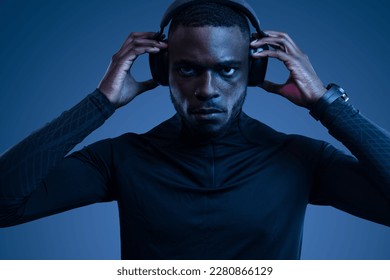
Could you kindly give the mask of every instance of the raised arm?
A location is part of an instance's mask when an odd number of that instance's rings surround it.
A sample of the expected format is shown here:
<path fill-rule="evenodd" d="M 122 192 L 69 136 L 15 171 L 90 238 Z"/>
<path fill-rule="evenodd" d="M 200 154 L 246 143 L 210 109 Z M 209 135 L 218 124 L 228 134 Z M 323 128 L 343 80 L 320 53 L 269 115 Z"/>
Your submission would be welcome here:
<path fill-rule="evenodd" d="M 130 73 L 131 67 L 138 55 L 156 52 L 167 46 L 152 39 L 155 34 L 151 32 L 131 33 L 120 49 L 113 57 L 109 67 L 97 90 L 85 98 L 78 104 L 42 128 L 35 132 L 0 156 L 0 226 L 7 226 L 19 223 L 79 206 L 81 197 L 85 204 L 110 199 L 104 197 L 104 187 L 101 180 L 97 182 L 93 174 L 99 177 L 99 171 L 91 162 L 93 156 L 86 158 L 86 153 L 82 156 L 74 156 L 63 159 L 71 149 L 97 128 L 103 124 L 105 120 L 113 114 L 115 109 L 128 103 L 136 96 L 156 86 L 155 81 L 136 82 Z M 85 191 L 71 191 L 78 183 L 88 187 L 91 193 L 91 199 Z M 94 184 L 100 189 L 94 193 Z M 64 183 L 65 173 L 67 181 L 68 186 Z M 84 172 L 89 175 L 79 174 Z"/>
<path fill-rule="evenodd" d="M 264 44 L 269 44 L 273 49 L 253 54 L 254 58 L 266 56 L 282 61 L 290 72 L 290 76 L 284 84 L 277 84 L 266 80 L 262 86 L 266 91 L 281 95 L 295 104 L 311 110 L 311 114 L 321 121 L 329 130 L 332 135 L 346 146 L 356 158 L 350 157 L 336 150 L 329 146 L 324 149 L 324 162 L 320 169 L 316 186 L 313 190 L 312 203 L 332 205 L 340 209 L 366 219 L 385 224 L 390 226 L 390 133 L 386 131 L 365 117 L 351 105 L 345 101 L 342 91 L 334 86 L 327 90 L 316 74 L 308 58 L 298 47 L 287 34 L 273 31 L 267 31 L 268 36 L 253 42 L 252 47 L 258 47 Z"/>

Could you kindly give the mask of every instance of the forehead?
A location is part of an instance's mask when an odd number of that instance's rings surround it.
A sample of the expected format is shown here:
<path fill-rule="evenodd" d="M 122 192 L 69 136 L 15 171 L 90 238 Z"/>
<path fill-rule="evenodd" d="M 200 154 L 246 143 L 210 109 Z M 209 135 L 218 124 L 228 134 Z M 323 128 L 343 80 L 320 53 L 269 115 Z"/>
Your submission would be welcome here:
<path fill-rule="evenodd" d="M 249 38 L 245 38 L 239 27 L 215 27 L 211 26 L 197 27 L 190 27 L 178 26 L 170 35 L 168 41 L 169 57 L 171 62 L 182 60 L 203 63 L 212 63 L 229 60 L 237 60 L 239 61 L 248 59 L 249 45 Z"/>

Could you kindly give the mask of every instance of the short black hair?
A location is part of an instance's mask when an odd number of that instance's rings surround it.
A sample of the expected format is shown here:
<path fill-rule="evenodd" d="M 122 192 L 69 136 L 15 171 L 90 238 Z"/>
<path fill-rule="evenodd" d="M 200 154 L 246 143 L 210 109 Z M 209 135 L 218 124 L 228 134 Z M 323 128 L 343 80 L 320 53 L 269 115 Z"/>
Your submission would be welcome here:
<path fill-rule="evenodd" d="M 213 2 L 212 0 L 208 1 L 206 0 L 204 1 L 200 1 L 183 9 L 173 18 L 169 29 L 169 33 L 173 32 L 177 27 L 181 25 L 185 27 L 202 27 L 206 26 L 223 27 L 231 27 L 238 26 L 242 32 L 245 38 L 249 40 L 250 34 L 250 29 L 247 18 L 241 13 L 235 10 L 231 7 L 219 2 L 220 3 Z"/>

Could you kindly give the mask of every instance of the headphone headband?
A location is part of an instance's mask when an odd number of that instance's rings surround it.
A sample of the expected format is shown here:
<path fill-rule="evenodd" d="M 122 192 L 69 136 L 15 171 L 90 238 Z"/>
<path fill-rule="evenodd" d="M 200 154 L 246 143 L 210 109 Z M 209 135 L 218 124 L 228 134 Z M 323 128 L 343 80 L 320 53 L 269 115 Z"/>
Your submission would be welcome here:
<path fill-rule="evenodd" d="M 266 36 L 266 35 L 260 28 L 260 24 L 259 20 L 254 11 L 249 5 L 246 1 L 242 0 L 176 0 L 170 5 L 164 14 L 160 23 L 160 35 L 163 34 L 163 30 L 176 15 L 181 11 L 187 7 L 193 5 L 197 2 L 201 3 L 202 2 L 212 2 L 217 3 L 233 8 L 237 9 L 248 18 L 252 25 L 256 30 L 259 35 Z"/>

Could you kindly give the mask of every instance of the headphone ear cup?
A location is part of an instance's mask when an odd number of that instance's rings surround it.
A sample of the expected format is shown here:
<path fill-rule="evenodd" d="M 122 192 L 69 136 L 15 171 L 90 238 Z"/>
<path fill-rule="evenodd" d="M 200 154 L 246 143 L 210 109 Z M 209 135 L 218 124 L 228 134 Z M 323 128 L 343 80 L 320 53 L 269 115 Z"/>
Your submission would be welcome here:
<path fill-rule="evenodd" d="M 164 86 L 168 86 L 169 84 L 169 71 L 168 56 L 168 52 L 166 49 L 162 49 L 164 50 L 161 50 L 157 53 L 150 53 L 149 56 L 149 64 L 151 73 L 154 80 L 160 85 Z M 166 42 L 166 40 L 163 41 Z"/>
<path fill-rule="evenodd" d="M 169 86 L 169 74 L 168 51 L 165 49 L 157 53 L 152 54 L 151 52 L 149 55 L 149 63 L 152 76 L 155 81 L 160 85 L 165 86 Z M 264 57 L 259 59 L 254 59 L 251 55 L 255 52 L 259 50 L 251 48 L 250 53 L 250 62 L 248 80 L 248 86 L 257 86 L 264 82 L 268 61 L 268 57 Z M 261 47 L 264 51 L 269 49 L 268 45 L 263 45 Z"/>
<path fill-rule="evenodd" d="M 253 59 L 252 54 L 256 52 L 260 49 L 267 50 L 269 49 L 268 45 L 262 45 L 261 47 L 257 49 L 250 48 L 250 58 L 249 62 L 250 64 L 249 69 L 248 82 L 248 86 L 257 86 L 263 83 L 264 82 L 267 68 L 268 61 L 268 57 L 263 57 L 259 59 Z M 252 37 L 251 40 L 252 42 Z"/>

